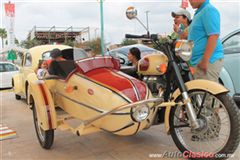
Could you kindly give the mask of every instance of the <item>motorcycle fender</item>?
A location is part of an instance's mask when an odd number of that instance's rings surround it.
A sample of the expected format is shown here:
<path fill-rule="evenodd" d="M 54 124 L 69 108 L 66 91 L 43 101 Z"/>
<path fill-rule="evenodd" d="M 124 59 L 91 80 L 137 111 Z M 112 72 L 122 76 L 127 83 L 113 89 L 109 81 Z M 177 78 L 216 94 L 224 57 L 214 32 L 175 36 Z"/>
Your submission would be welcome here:
<path fill-rule="evenodd" d="M 35 103 L 35 107 L 37 115 L 37 117 L 41 127 L 44 131 L 52 129 L 56 129 L 57 125 L 57 121 L 56 112 L 53 99 L 51 94 L 46 84 L 43 80 L 38 80 L 35 73 L 33 73 L 28 76 L 29 87 L 30 103 L 31 104 Z"/>
<path fill-rule="evenodd" d="M 21 93 L 23 89 L 22 90 L 21 79 L 21 74 L 15 74 L 14 76 L 13 74 L 12 80 L 14 84 L 14 93 L 16 94 L 20 94 Z"/>
<path fill-rule="evenodd" d="M 212 81 L 206 80 L 202 80 L 198 79 L 200 80 L 193 80 L 185 83 L 186 86 L 188 91 L 195 90 L 205 90 L 209 92 L 214 95 L 216 95 L 222 93 L 226 93 L 230 91 L 225 88 L 225 87 L 218 83 Z M 164 118 L 165 124 L 165 128 L 167 133 L 169 134 L 170 127 L 169 124 L 170 119 L 169 121 L 170 116 L 171 106 L 167 106 L 169 107 L 166 107 Z M 175 101 L 177 97 L 179 97 L 181 93 L 179 89 L 177 89 L 173 94 L 173 100 L 171 101 Z"/>

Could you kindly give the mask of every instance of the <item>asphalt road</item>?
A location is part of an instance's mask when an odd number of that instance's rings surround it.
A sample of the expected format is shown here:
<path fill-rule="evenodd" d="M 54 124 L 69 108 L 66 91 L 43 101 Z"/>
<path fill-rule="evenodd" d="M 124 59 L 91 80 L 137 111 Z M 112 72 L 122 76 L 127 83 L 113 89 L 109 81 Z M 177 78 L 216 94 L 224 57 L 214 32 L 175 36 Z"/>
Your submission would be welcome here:
<path fill-rule="evenodd" d="M 7 91 L 0 91 L 0 102 L 1 106 L 0 113 L 0 123 L 6 124 L 8 127 L 17 131 L 17 136 L 16 138 L 0 141 L 1 148 L 0 153 L 1 159 L 5 160 L 10 159 L 25 160 L 29 159 L 38 160 L 47 159 L 51 160 L 55 159 L 62 160 L 81 160 L 79 159 L 90 160 L 122 160 L 129 159 L 133 160 L 160 159 L 167 159 L 165 158 L 159 158 L 164 154 L 169 153 L 176 154 L 179 152 L 172 140 L 170 136 L 166 135 L 163 125 L 151 127 L 150 129 L 141 132 L 135 136 L 127 137 L 120 137 L 104 132 L 96 133 L 79 137 L 70 132 L 55 130 L 55 138 L 53 146 L 51 150 L 45 150 L 40 147 L 35 133 L 32 115 L 32 111 L 27 106 L 24 100 L 15 101 L 14 93 Z M 240 146 L 231 159 L 240 159 Z M 171 159 L 180 159 L 178 158 L 168 158 Z"/>

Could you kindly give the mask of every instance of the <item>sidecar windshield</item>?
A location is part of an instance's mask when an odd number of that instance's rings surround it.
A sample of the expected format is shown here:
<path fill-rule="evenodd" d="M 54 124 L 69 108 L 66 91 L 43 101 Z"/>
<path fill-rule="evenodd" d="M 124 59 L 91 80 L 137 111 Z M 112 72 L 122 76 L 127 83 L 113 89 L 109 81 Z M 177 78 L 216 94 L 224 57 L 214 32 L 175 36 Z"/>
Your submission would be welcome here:
<path fill-rule="evenodd" d="M 69 48 L 71 49 L 66 49 L 62 51 L 63 58 L 65 58 L 67 60 L 77 60 L 87 58 L 89 57 L 87 53 L 87 52 L 80 48 Z"/>
<path fill-rule="evenodd" d="M 82 73 L 86 73 L 92 70 L 100 68 L 110 68 L 118 70 L 120 69 L 120 61 L 114 58 L 106 56 L 107 57 L 103 57 L 97 56 L 99 57 L 95 57 L 84 59 L 77 61 L 76 60 L 77 65 Z"/>
<path fill-rule="evenodd" d="M 90 57 L 86 51 L 80 48 L 68 48 L 70 49 L 66 49 L 62 50 L 62 55 L 64 59 L 69 60 L 76 60 L 74 61 L 81 59 L 87 58 Z M 51 51 L 46 51 L 48 52 L 44 52 L 42 55 L 42 60 L 46 60 L 51 59 L 50 54 Z"/>

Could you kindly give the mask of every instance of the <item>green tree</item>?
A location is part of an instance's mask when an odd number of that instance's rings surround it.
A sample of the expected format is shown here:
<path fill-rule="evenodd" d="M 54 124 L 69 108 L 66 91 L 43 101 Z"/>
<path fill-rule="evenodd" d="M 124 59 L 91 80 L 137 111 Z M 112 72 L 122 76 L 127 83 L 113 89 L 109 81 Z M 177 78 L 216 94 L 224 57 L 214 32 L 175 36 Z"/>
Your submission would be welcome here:
<path fill-rule="evenodd" d="M 15 38 L 15 44 L 19 44 L 19 42 L 17 38 Z M 8 44 L 8 40 L 6 40 L 5 43 L 6 46 Z"/>
<path fill-rule="evenodd" d="M 28 39 L 23 41 L 22 41 L 20 45 L 21 46 L 24 48 L 28 49 L 41 44 L 40 43 L 38 40 L 34 39 L 32 40 Z"/>
<path fill-rule="evenodd" d="M 133 45 L 133 44 L 137 44 L 139 42 L 137 40 L 129 39 L 123 39 L 123 41 L 121 43 L 122 46 Z"/>
<path fill-rule="evenodd" d="M 101 52 L 101 39 L 99 38 L 95 39 L 90 41 L 88 41 L 81 43 L 77 43 L 75 46 L 79 48 L 86 49 L 91 49 L 91 51 L 92 51 L 94 55 L 100 54 Z"/>
<path fill-rule="evenodd" d="M 15 40 L 15 44 L 19 44 L 19 41 L 16 37 Z"/>
<path fill-rule="evenodd" d="M 74 44 L 74 41 L 69 39 L 67 40 L 62 44 L 64 44 L 70 46 L 72 46 L 73 48 Z"/>
<path fill-rule="evenodd" d="M 0 28 L 0 35 L 2 42 L 2 49 L 4 46 L 4 39 L 7 38 L 7 30 L 6 32 L 5 28 Z"/>

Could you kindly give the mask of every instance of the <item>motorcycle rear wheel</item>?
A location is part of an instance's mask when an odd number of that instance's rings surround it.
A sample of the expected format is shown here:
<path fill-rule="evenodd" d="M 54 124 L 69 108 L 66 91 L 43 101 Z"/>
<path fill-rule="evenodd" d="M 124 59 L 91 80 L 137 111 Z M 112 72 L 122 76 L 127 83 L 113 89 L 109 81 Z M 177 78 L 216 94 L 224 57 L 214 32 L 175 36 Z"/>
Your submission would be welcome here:
<path fill-rule="evenodd" d="M 188 92 L 191 99 L 194 107 L 197 114 L 199 112 L 199 118 L 202 119 L 203 124 L 204 124 L 202 128 L 198 130 L 194 130 L 189 127 L 188 120 L 185 108 L 179 107 L 173 107 L 170 113 L 170 132 L 174 142 L 178 148 L 183 154 L 189 156 L 183 158 L 194 159 L 226 159 L 230 157 L 238 147 L 240 140 L 240 114 L 239 110 L 231 97 L 226 93 L 221 94 L 217 95 L 213 95 L 207 91 L 193 90 Z M 199 109 L 197 103 L 192 101 L 197 100 L 196 95 L 201 96 L 201 100 L 204 101 L 204 94 L 207 99 L 202 109 Z M 220 136 L 225 136 L 225 140 L 220 141 Z M 226 118 L 222 112 L 223 109 L 226 113 Z M 181 101 L 181 97 L 177 97 L 177 101 Z M 229 120 L 229 124 L 226 123 L 225 118 Z M 226 126 L 224 126 L 225 122 Z M 226 130 L 229 129 L 229 131 Z"/>

